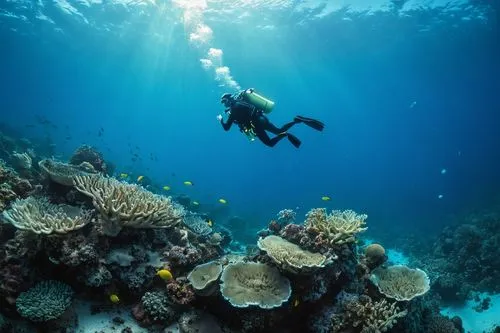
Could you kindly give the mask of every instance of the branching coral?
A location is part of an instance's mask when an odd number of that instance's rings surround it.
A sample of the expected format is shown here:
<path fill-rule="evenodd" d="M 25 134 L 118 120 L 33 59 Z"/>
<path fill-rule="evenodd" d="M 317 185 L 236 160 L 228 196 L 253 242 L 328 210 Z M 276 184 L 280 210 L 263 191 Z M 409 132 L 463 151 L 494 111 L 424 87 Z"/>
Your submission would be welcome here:
<path fill-rule="evenodd" d="M 419 269 L 411 269 L 402 265 L 396 265 L 385 268 L 378 268 L 372 271 L 371 280 L 378 288 L 380 292 L 388 297 L 401 301 L 407 301 L 424 294 L 430 289 L 430 282 L 426 273 Z"/>
<path fill-rule="evenodd" d="M 390 304 L 386 299 L 374 302 L 370 297 L 364 295 L 358 296 L 349 296 L 341 301 L 342 312 L 334 314 L 332 318 L 333 332 L 340 332 L 347 331 L 351 328 L 359 328 L 361 333 L 377 333 L 384 332 L 390 329 L 396 324 L 398 319 L 407 315 L 407 311 L 399 309 L 395 302 Z"/>
<path fill-rule="evenodd" d="M 186 215 L 183 220 L 184 224 L 197 235 L 204 236 L 209 235 L 213 231 L 212 229 L 206 221 L 198 215 L 197 214 L 189 213 L 191 214 L 186 214 Z"/>
<path fill-rule="evenodd" d="M 285 270 L 292 272 L 299 273 L 309 272 L 319 268 L 325 267 L 328 263 L 327 259 L 324 255 L 307 251 L 300 248 L 300 247 L 277 236 L 272 235 L 258 240 L 258 246 L 261 250 L 265 251 L 272 260 Z"/>
<path fill-rule="evenodd" d="M 367 215 L 363 214 L 358 214 L 351 210 L 339 211 L 341 210 L 333 210 L 329 215 L 326 209 L 322 208 L 317 208 L 309 211 L 306 215 L 306 219 L 305 223 L 306 227 L 312 231 L 318 232 L 323 238 L 327 239 L 330 245 L 339 245 L 347 243 L 353 243 L 355 240 L 355 235 L 366 230 L 365 221 L 367 219 Z"/>
<path fill-rule="evenodd" d="M 90 220 L 90 212 L 76 207 L 64 205 L 57 205 L 51 204 L 46 198 L 42 198 L 28 197 L 30 198 L 15 201 L 10 209 L 3 212 L 4 219 L 19 229 L 24 230 L 28 230 L 38 234 L 65 233 L 79 229 L 86 225 Z"/>
<path fill-rule="evenodd" d="M 223 297 L 236 307 L 247 307 L 254 305 L 264 309 L 269 309 L 281 306 L 285 302 L 287 301 L 291 294 L 291 287 L 290 282 L 287 278 L 282 276 L 276 268 L 265 264 L 250 262 L 242 262 L 234 264 L 229 264 L 224 270 L 221 279 L 222 283 L 220 289 Z"/>
<path fill-rule="evenodd" d="M 184 215 L 184 211 L 182 207 L 173 203 L 170 197 L 165 197 L 154 194 L 137 185 L 120 182 L 112 178 L 108 178 L 96 175 L 90 175 L 86 176 L 75 176 L 74 183 L 78 191 L 92 198 L 93 205 L 99 212 L 99 218 L 104 234 L 110 236 L 115 236 L 121 231 L 123 227 L 140 228 L 167 228 L 172 227 L 180 223 Z"/>

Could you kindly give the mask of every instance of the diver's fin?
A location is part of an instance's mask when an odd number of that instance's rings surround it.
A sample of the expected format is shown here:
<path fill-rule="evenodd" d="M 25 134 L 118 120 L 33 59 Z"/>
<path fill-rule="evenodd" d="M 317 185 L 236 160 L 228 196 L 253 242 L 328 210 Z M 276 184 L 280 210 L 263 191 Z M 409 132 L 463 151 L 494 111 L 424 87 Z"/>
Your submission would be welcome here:
<path fill-rule="evenodd" d="M 302 122 L 310 127 L 319 131 L 322 131 L 324 128 L 324 123 L 323 123 L 320 121 L 314 119 L 301 116 L 297 116 L 293 119 L 298 122 Z"/>
<path fill-rule="evenodd" d="M 301 144 L 301 141 L 295 136 L 293 134 L 287 133 L 287 137 L 290 142 L 293 145 L 297 148 L 299 148 Z"/>

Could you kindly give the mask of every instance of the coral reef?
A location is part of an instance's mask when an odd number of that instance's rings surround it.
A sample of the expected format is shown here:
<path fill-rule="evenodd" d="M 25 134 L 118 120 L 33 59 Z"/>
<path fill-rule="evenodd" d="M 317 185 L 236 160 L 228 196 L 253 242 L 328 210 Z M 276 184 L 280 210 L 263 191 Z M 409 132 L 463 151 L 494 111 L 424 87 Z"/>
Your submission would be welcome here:
<path fill-rule="evenodd" d="M 44 234 L 59 233 L 64 234 L 81 228 L 91 221 L 90 211 L 79 209 L 81 208 L 65 205 L 56 205 L 52 204 L 44 197 L 37 198 L 33 197 L 29 197 L 26 199 L 16 200 L 10 209 L 3 212 L 3 218 L 17 228 L 23 230 L 28 230 L 38 234 Z"/>
<path fill-rule="evenodd" d="M 104 234 L 108 236 L 116 236 L 124 227 L 139 228 L 167 228 L 172 227 L 181 222 L 184 212 L 183 208 L 174 204 L 170 198 L 156 195 L 146 190 L 139 186 L 120 182 L 112 178 L 107 178 L 100 176 L 75 176 L 74 180 L 77 190 L 92 198 L 93 205 L 99 212 L 99 219 Z"/>
<path fill-rule="evenodd" d="M 281 275 L 277 269 L 266 264 L 256 263 L 241 263 L 230 264 L 224 269 L 221 279 L 222 283 L 220 289 L 223 297 L 236 307 L 246 307 L 254 305 L 264 309 L 268 309 L 280 306 L 287 301 L 291 294 L 291 288 L 290 281 L 285 277 Z"/>
<path fill-rule="evenodd" d="M 462 224 L 451 227 L 446 227 L 437 238 L 424 243 L 414 241 L 410 242 L 405 242 L 404 247 L 409 253 L 413 254 L 412 265 L 420 267 L 428 271 L 433 283 L 432 287 L 446 302 L 462 302 L 471 296 L 473 291 L 496 293 L 500 292 L 500 269 L 500 218 L 499 214 L 493 210 L 467 215 L 461 219 Z"/>
<path fill-rule="evenodd" d="M 57 318 L 61 316 L 71 304 L 73 295 L 72 289 L 68 286 L 58 281 L 48 280 L 39 283 L 27 291 L 20 294 L 16 301 L 16 306 L 18 311 L 23 317 L 35 322 L 42 322 Z"/>
<path fill-rule="evenodd" d="M 378 288 L 379 291 L 386 296 L 401 301 L 408 301 L 414 298 L 425 294 L 430 288 L 430 282 L 426 273 L 419 269 L 411 269 L 402 265 L 395 265 L 387 268 L 378 268 L 372 271 L 371 280 Z"/>
<path fill-rule="evenodd" d="M 292 209 L 282 209 L 256 239 L 253 221 L 230 216 L 228 206 L 195 205 L 187 195 L 177 194 L 175 199 L 159 195 L 162 186 L 146 175 L 134 185 L 109 177 L 111 166 L 94 147 L 85 145 L 78 148 L 67 163 L 42 158 L 47 155 L 11 140 L 5 141 L 10 151 L 3 151 L 0 138 L 0 152 L 16 170 L 0 162 L 0 210 L 11 207 L 2 213 L 4 223 L 0 231 L 0 314 L 8 318 L 6 326 L 9 332 L 13 319 L 34 325 L 30 332 L 71 332 L 75 325 L 75 316 L 71 302 L 74 287 L 79 299 L 91 300 L 95 312 L 111 308 L 130 309 L 138 324 L 152 331 L 261 333 L 266 332 L 376 333 L 463 332 L 459 318 L 450 319 L 439 314 L 439 297 L 429 292 L 429 280 L 423 271 L 396 266 L 384 267 L 387 253 L 381 244 L 362 245 L 357 236 L 366 230 L 366 215 L 347 210 L 311 209 L 301 222 Z M 498 279 L 498 216 L 471 223 L 467 226 L 447 229 L 429 251 L 420 251 L 426 262 L 413 266 L 428 269 L 436 290 L 450 299 L 464 288 L 478 287 L 493 290 Z M 38 184 L 40 168 L 52 181 Z M 477 307 L 484 311 L 490 303 L 485 298 Z M 123 322 L 123 318 L 115 317 L 117 323 Z M 132 332 L 127 326 L 121 332 Z"/>
<path fill-rule="evenodd" d="M 300 247 L 277 236 L 272 235 L 258 240 L 258 246 L 261 250 L 266 252 L 271 259 L 284 270 L 297 273 L 312 272 L 316 269 L 324 267 L 328 264 L 327 257 L 321 254 L 307 251 L 300 248 Z"/>

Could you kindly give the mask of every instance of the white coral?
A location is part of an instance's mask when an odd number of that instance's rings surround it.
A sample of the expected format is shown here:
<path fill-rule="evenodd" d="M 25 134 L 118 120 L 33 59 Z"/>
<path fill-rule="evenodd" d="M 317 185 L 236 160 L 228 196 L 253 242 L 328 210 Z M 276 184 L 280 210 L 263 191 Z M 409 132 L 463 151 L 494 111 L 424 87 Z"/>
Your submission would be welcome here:
<path fill-rule="evenodd" d="M 290 282 L 286 277 L 282 276 L 276 268 L 265 264 L 250 262 L 247 263 L 242 262 L 234 264 L 229 264 L 224 270 L 221 279 L 222 283 L 220 289 L 223 297 L 236 307 L 247 307 L 253 305 L 259 306 L 260 308 L 267 309 L 278 307 L 288 300 L 291 294 L 291 287 Z"/>
<path fill-rule="evenodd" d="M 316 253 L 301 249 L 298 245 L 292 243 L 278 236 L 272 235 L 264 238 L 260 238 L 257 244 L 260 249 L 266 252 L 269 257 L 283 269 L 291 272 L 300 273 L 307 273 L 319 268 L 325 267 L 329 262 L 326 256 L 319 253 Z"/>
<path fill-rule="evenodd" d="M 100 214 L 99 219 L 103 229 L 104 234 L 110 236 L 115 236 L 121 231 L 123 227 L 140 228 L 170 228 L 180 223 L 184 215 L 184 209 L 179 205 L 174 204 L 171 198 L 153 194 L 142 187 L 138 185 L 121 182 L 113 178 L 109 178 L 98 175 L 74 176 L 74 184 L 77 190 L 86 195 L 92 198 L 93 204 Z"/>
<path fill-rule="evenodd" d="M 19 229 L 24 230 L 28 230 L 38 234 L 44 234 L 59 233 L 63 234 L 81 228 L 90 222 L 90 212 L 76 207 L 65 205 L 56 205 L 52 204 L 45 198 L 39 198 L 29 197 L 26 199 L 17 199 L 9 210 L 3 212 L 4 219 Z"/>
<path fill-rule="evenodd" d="M 323 237 L 329 241 L 330 245 L 338 245 L 355 242 L 355 236 L 356 234 L 367 230 L 366 224 L 367 214 L 358 214 L 351 210 L 346 210 L 342 211 L 338 210 L 333 210 L 329 215 L 325 208 L 316 208 L 318 209 L 313 209 L 307 213 L 305 223 L 306 227 L 323 235 Z"/>
<path fill-rule="evenodd" d="M 403 265 L 395 265 L 387 268 L 378 268 L 373 271 L 370 278 L 372 282 L 376 285 L 381 293 L 388 297 L 401 301 L 408 301 L 424 294 L 430 289 L 430 281 L 426 273 L 419 269 L 411 269 Z"/>

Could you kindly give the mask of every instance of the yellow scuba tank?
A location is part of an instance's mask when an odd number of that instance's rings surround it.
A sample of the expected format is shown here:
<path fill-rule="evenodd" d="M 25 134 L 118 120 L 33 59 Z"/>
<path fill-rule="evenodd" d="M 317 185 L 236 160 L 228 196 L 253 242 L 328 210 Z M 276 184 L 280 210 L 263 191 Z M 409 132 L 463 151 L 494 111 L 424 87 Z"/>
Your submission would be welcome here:
<path fill-rule="evenodd" d="M 271 112 L 275 104 L 274 102 L 267 98 L 255 92 L 255 91 L 252 87 L 241 92 L 240 97 L 242 100 L 252 105 L 258 109 L 263 111 L 266 114 Z"/>

